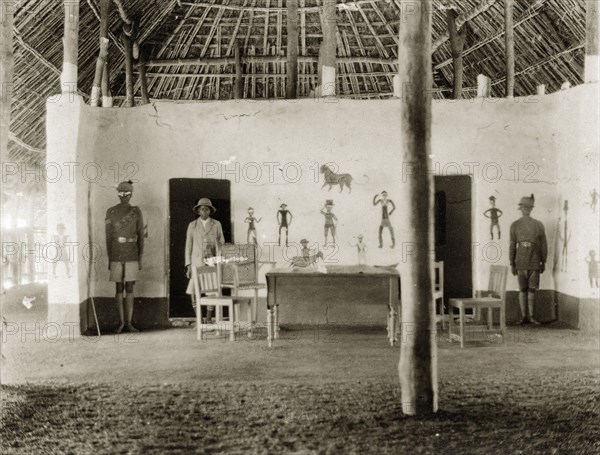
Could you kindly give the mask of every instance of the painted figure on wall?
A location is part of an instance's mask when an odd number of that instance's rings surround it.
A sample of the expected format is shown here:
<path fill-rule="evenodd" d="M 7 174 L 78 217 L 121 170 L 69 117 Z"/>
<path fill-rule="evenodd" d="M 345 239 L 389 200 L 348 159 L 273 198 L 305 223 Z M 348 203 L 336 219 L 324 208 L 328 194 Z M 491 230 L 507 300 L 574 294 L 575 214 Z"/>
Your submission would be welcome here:
<path fill-rule="evenodd" d="M 192 209 L 199 217 L 188 225 L 186 234 L 185 251 L 185 269 L 186 277 L 190 280 L 186 289 L 186 293 L 191 295 L 194 308 L 197 312 L 197 303 L 193 300 L 195 299 L 191 267 L 197 267 L 204 266 L 207 259 L 220 255 L 220 248 L 225 242 L 224 236 L 221 223 L 210 216 L 217 211 L 210 199 L 201 197 Z M 203 322 L 213 323 L 214 313 L 214 306 L 208 306 L 206 315 L 201 315 Z"/>
<path fill-rule="evenodd" d="M 328 233 L 331 232 L 332 239 L 332 243 L 336 244 L 336 228 L 338 220 L 335 214 L 331 213 L 334 205 L 333 200 L 326 200 L 325 205 L 320 212 L 325 218 L 324 229 L 325 245 L 329 244 L 328 243 Z"/>
<path fill-rule="evenodd" d="M 317 260 L 323 258 L 323 254 L 320 250 L 313 254 L 308 246 L 309 242 L 307 239 L 301 239 L 300 243 L 302 247 L 300 256 L 294 256 L 290 262 L 290 266 L 294 268 L 304 268 L 316 265 Z"/>
<path fill-rule="evenodd" d="M 599 193 L 597 192 L 595 188 L 594 188 L 592 192 L 590 192 L 590 198 L 591 196 L 590 205 L 593 213 L 596 213 L 596 208 L 597 206 Z"/>
<path fill-rule="evenodd" d="M 568 244 L 571 238 L 571 234 L 568 230 L 568 221 L 567 216 L 569 208 L 568 201 L 569 200 L 565 200 L 563 208 L 564 216 L 562 234 L 559 228 L 559 238 L 562 243 L 561 250 L 561 266 L 560 270 L 566 273 L 568 264 Z"/>
<path fill-rule="evenodd" d="M 534 317 L 534 311 L 535 293 L 539 287 L 540 274 L 544 273 L 547 256 L 547 241 L 543 224 L 530 216 L 534 206 L 534 195 L 521 198 L 518 207 L 522 214 L 521 218 L 511 224 L 510 231 L 509 258 L 512 274 L 517 276 L 519 288 L 519 301 L 522 317 L 521 323 L 527 322 L 527 314 L 529 314 L 529 321 L 534 324 L 540 324 Z"/>
<path fill-rule="evenodd" d="M 362 234 L 359 234 L 356 239 L 358 239 L 354 242 L 349 244 L 357 249 L 358 263 L 360 265 L 365 265 L 366 263 L 366 258 L 367 246 L 365 242 L 364 243 L 364 238 Z"/>
<path fill-rule="evenodd" d="M 257 240 L 257 236 L 255 224 L 260 222 L 262 218 L 256 219 L 254 216 L 254 210 L 251 206 L 248 209 L 248 215 L 243 222 L 248 223 L 247 240 L 248 245 L 251 243 L 258 244 Z"/>
<path fill-rule="evenodd" d="M 394 231 L 389 218 L 396 209 L 394 202 L 390 199 L 388 199 L 388 193 L 384 189 L 380 194 L 376 194 L 373 199 L 373 205 L 375 206 L 381 204 L 382 211 L 382 215 L 381 222 L 379 228 L 379 248 L 383 248 L 383 229 L 388 228 L 391 238 L 391 248 L 395 248 L 395 238 Z"/>
<path fill-rule="evenodd" d="M 59 263 L 63 264 L 66 270 L 67 278 L 71 277 L 70 270 L 70 261 L 69 252 L 66 244 L 69 242 L 69 237 L 66 233 L 66 228 L 63 223 L 59 223 L 56 228 L 57 234 L 53 235 L 52 242 L 56 245 L 57 251 L 57 255 L 56 260 L 53 261 L 53 267 L 52 265 L 54 279 L 57 277 L 57 264 Z"/>
<path fill-rule="evenodd" d="M 590 249 L 588 257 L 585 258 L 585 260 L 588 264 L 588 275 L 590 287 L 594 288 L 599 288 L 599 276 L 598 272 L 599 272 L 598 262 L 596 259 L 596 252 Z"/>
<path fill-rule="evenodd" d="M 501 231 L 499 223 L 499 218 L 502 216 L 503 212 L 495 206 L 496 201 L 496 197 L 492 195 L 489 197 L 491 208 L 485 211 L 484 214 L 485 217 L 490 218 L 491 222 L 490 223 L 490 232 L 491 240 L 495 239 L 494 238 L 493 228 L 496 227 L 498 239 L 501 239 Z"/>
<path fill-rule="evenodd" d="M 335 173 L 330 167 L 326 165 L 321 165 L 320 171 L 324 176 L 324 182 L 321 188 L 322 190 L 325 186 L 329 185 L 329 192 L 334 185 L 339 185 L 341 193 L 345 185 L 351 193 L 351 184 L 353 179 L 351 175 L 346 173 L 342 174 Z"/>
<path fill-rule="evenodd" d="M 282 231 L 285 235 L 285 246 L 288 246 L 288 241 L 289 227 L 291 224 L 293 216 L 291 212 L 287 208 L 287 204 L 283 203 L 280 205 L 280 209 L 277 214 L 277 218 L 279 226 L 278 246 L 281 246 L 281 241 Z"/>
<path fill-rule="evenodd" d="M 116 300 L 119 319 L 119 325 L 115 332 L 119 333 L 124 330 L 131 332 L 139 331 L 131 324 L 134 306 L 134 286 L 138 275 L 138 271 L 142 269 L 142 257 L 144 246 L 144 225 L 142 213 L 138 207 L 129 205 L 133 190 L 132 181 L 120 183 L 117 188 L 120 203 L 108 209 L 105 218 L 105 224 L 106 244 L 109 261 L 110 281 L 116 282 Z M 125 290 L 125 302 L 123 296 Z"/>

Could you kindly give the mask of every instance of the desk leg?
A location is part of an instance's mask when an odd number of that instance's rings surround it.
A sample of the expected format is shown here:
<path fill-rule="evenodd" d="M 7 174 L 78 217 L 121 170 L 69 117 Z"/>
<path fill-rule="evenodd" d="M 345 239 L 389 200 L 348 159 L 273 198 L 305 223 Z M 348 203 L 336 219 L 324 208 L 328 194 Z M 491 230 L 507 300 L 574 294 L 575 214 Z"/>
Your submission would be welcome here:
<path fill-rule="evenodd" d="M 272 327 L 273 319 L 272 308 L 267 308 L 267 334 L 268 348 L 272 347 L 273 333 L 273 325 Z"/>
<path fill-rule="evenodd" d="M 396 324 L 394 311 L 393 307 L 390 306 L 388 310 L 388 322 L 387 326 L 388 330 L 388 339 L 390 344 L 393 348 L 395 341 L 395 328 Z"/>
<path fill-rule="evenodd" d="M 274 323 L 273 331 L 274 339 L 279 339 L 279 333 L 278 312 L 278 306 L 277 304 L 273 306 L 273 325 Z"/>

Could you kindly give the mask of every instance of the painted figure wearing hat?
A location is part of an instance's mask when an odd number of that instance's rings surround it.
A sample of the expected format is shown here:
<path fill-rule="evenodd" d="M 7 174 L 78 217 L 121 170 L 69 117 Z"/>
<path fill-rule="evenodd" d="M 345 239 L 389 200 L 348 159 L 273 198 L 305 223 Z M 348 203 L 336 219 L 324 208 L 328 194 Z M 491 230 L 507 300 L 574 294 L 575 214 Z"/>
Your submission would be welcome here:
<path fill-rule="evenodd" d="M 328 242 L 328 233 L 331 232 L 332 238 L 332 243 L 336 243 L 336 227 L 338 220 L 335 214 L 331 213 L 334 205 L 333 200 L 326 200 L 325 205 L 320 212 L 325 218 L 324 228 L 325 246 Z"/>
<path fill-rule="evenodd" d="M 283 230 L 285 236 L 285 245 L 288 246 L 288 241 L 289 227 L 292 221 L 292 214 L 287 208 L 287 204 L 283 203 L 280 205 L 280 209 L 277 214 L 277 218 L 279 226 L 278 246 L 281 246 L 281 235 Z"/>
<path fill-rule="evenodd" d="M 534 317 L 534 311 L 535 293 L 539 286 L 540 274 L 544 272 L 547 255 L 547 241 L 543 224 L 529 215 L 534 207 L 534 195 L 521 198 L 518 206 L 523 216 L 511 224 L 510 231 L 510 238 L 509 257 L 512 274 L 517 276 L 519 288 L 519 303 L 522 315 L 522 322 L 527 322 L 527 309 L 529 312 L 529 321 L 534 324 L 540 324 Z"/>
<path fill-rule="evenodd" d="M 394 230 L 391 224 L 389 217 L 395 210 L 395 206 L 394 202 L 390 199 L 388 199 L 388 195 L 387 191 L 383 191 L 379 194 L 376 194 L 373 199 L 373 205 L 381 204 L 382 208 L 382 217 L 381 222 L 379 228 L 379 248 L 382 248 L 383 244 L 383 239 L 382 237 L 384 228 L 388 228 L 391 236 L 391 242 L 392 240 L 391 248 L 395 248 L 395 241 Z M 387 208 L 391 206 L 391 210 Z"/>
<path fill-rule="evenodd" d="M 254 216 L 254 210 L 251 206 L 248 209 L 248 215 L 243 222 L 248 223 L 247 239 L 247 243 L 251 243 L 251 240 L 255 244 L 257 244 L 257 236 L 255 224 L 260 222 L 262 218 L 256 219 Z"/>
<path fill-rule="evenodd" d="M 491 222 L 490 227 L 490 232 L 491 240 L 494 240 L 493 228 L 496 227 L 498 235 L 498 239 L 501 239 L 501 232 L 499 222 L 499 218 L 502 216 L 503 212 L 495 206 L 496 201 L 496 197 L 492 195 L 489 197 L 490 203 L 492 207 L 484 212 L 484 217 L 490 218 Z"/>
<path fill-rule="evenodd" d="M 120 183 L 117 188 L 120 203 L 108 209 L 105 220 L 106 243 L 109 261 L 110 281 L 116 282 L 116 300 L 120 323 L 116 331 L 118 333 L 125 329 L 131 332 L 139 331 L 131 324 L 134 304 L 134 285 L 138 275 L 138 271 L 142 269 L 142 258 L 144 247 L 144 226 L 142 212 L 138 207 L 130 205 L 133 189 L 132 181 Z M 122 298 L 125 290 L 125 299 Z"/>
<path fill-rule="evenodd" d="M 204 262 L 206 258 L 217 256 L 221 245 L 225 244 L 225 241 L 221 223 L 210 216 L 216 212 L 216 208 L 212 204 L 211 200 L 207 198 L 200 198 L 192 210 L 200 217 L 188 225 L 186 236 L 185 251 L 185 266 L 187 279 L 190 279 L 186 292 L 193 297 L 194 293 L 191 277 L 191 267 L 205 266 Z M 208 312 L 206 317 L 209 321 L 213 317 L 214 307 L 208 307 Z"/>

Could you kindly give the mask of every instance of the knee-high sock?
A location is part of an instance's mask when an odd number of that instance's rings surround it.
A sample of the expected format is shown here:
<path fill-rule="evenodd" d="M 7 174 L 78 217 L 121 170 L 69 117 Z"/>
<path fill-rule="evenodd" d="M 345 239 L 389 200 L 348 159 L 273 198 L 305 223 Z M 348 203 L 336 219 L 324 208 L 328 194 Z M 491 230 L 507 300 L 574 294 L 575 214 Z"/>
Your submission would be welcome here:
<path fill-rule="evenodd" d="M 527 299 L 528 304 L 529 316 L 530 319 L 534 319 L 534 308 L 535 296 L 535 292 L 528 292 Z"/>
<path fill-rule="evenodd" d="M 121 293 L 117 293 L 115 297 L 119 318 L 120 324 L 124 324 L 124 317 L 123 298 L 123 294 Z"/>
<path fill-rule="evenodd" d="M 125 303 L 125 312 L 126 322 L 127 324 L 131 324 L 132 317 L 134 304 L 134 294 L 132 293 L 128 293 L 126 294 Z"/>
<path fill-rule="evenodd" d="M 524 320 L 527 316 L 527 292 L 521 292 L 523 291 L 519 292 L 519 304 L 521 311 L 522 317 Z"/>

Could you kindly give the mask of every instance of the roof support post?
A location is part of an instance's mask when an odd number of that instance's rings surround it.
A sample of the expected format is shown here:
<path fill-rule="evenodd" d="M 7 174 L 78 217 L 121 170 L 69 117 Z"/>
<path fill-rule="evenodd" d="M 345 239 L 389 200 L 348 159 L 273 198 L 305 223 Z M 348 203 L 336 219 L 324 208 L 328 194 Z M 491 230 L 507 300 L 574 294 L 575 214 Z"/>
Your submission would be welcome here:
<path fill-rule="evenodd" d="M 108 46 L 109 42 L 108 37 L 108 22 L 111 0 L 100 0 L 100 41 L 99 54 L 97 59 L 94 79 L 91 93 L 90 102 L 91 106 L 98 106 L 101 86 L 108 50 Z"/>
<path fill-rule="evenodd" d="M 336 92 L 336 52 L 337 48 L 336 37 L 337 24 L 336 9 L 336 4 L 335 0 L 324 0 L 324 3 L 321 15 L 321 21 L 323 33 L 323 40 L 320 47 L 319 54 L 319 87 L 321 96 L 335 96 Z"/>
<path fill-rule="evenodd" d="M 287 3 L 287 84 L 286 97 L 289 99 L 297 99 L 298 68 L 298 20 L 299 16 L 298 9 L 298 0 L 288 0 Z"/>
<path fill-rule="evenodd" d="M 586 8 L 586 45 L 584 82 L 587 83 L 599 82 L 600 64 L 600 53 L 599 38 L 600 18 L 599 14 L 600 10 L 599 2 L 596 0 L 585 2 Z"/>
<path fill-rule="evenodd" d="M 437 355 L 434 302 L 432 296 L 432 273 L 433 229 L 432 216 L 433 210 L 432 175 L 430 171 L 432 90 L 433 81 L 432 72 L 431 42 L 432 0 L 417 2 L 413 0 L 401 0 L 401 17 L 398 54 L 400 83 L 403 91 L 400 105 L 400 133 L 403 169 L 399 170 L 407 192 L 408 209 L 404 227 L 409 234 L 406 242 L 413 247 L 414 254 L 408 255 L 402 279 L 402 322 L 399 373 L 401 388 L 402 412 L 407 415 L 421 415 L 436 412 L 438 407 L 437 364 Z"/>
<path fill-rule="evenodd" d="M 449 30 L 449 34 L 453 61 L 453 99 L 458 99 L 462 98 L 463 80 L 463 57 L 462 55 L 466 37 L 466 21 L 458 32 L 456 24 L 457 13 L 453 8 L 447 11 L 447 22 Z"/>
<path fill-rule="evenodd" d="M 514 38 L 514 0 L 504 0 L 505 26 L 505 53 L 506 75 L 505 96 L 509 98 L 514 97 L 515 71 L 515 61 Z"/>
<path fill-rule="evenodd" d="M 79 0 L 64 0 L 64 27 L 63 48 L 64 46 L 62 72 L 60 77 L 61 85 L 61 92 L 64 94 L 75 95 L 77 91 L 78 67 L 78 42 L 79 20 Z"/>

